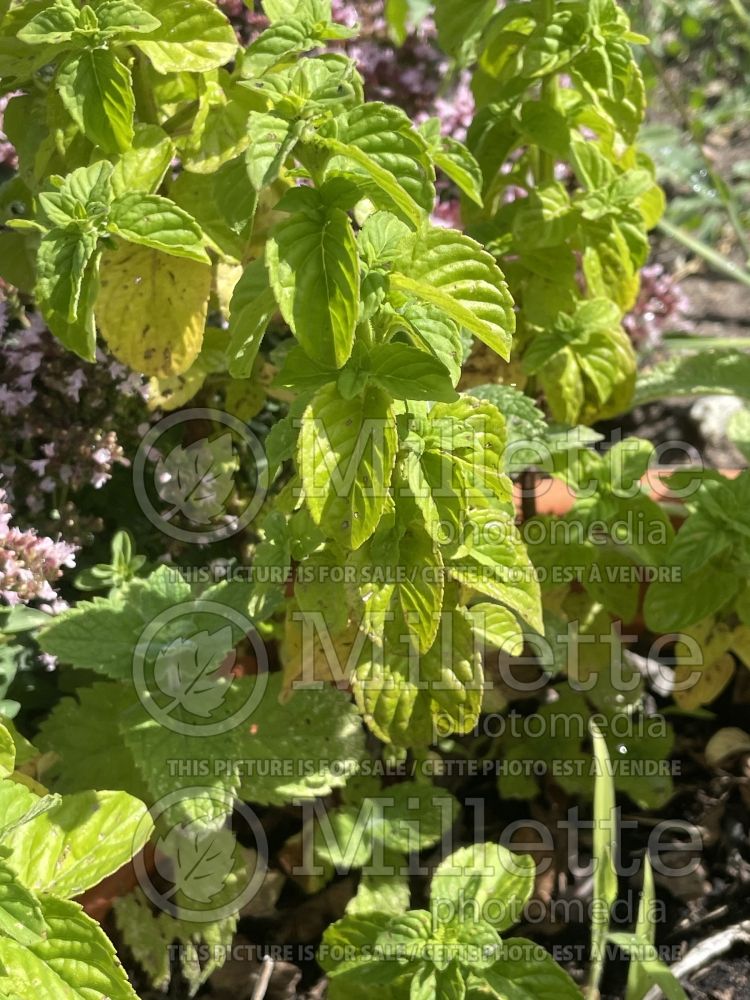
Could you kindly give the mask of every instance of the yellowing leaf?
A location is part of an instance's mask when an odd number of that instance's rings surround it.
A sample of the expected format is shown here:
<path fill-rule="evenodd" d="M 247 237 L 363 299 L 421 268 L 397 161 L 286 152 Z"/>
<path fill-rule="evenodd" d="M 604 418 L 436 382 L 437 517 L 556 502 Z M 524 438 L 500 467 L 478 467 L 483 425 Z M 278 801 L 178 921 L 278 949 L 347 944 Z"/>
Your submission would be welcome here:
<path fill-rule="evenodd" d="M 733 676 L 735 664 L 731 653 L 725 653 L 702 668 L 683 664 L 678 665 L 675 670 L 675 681 L 674 700 L 682 709 L 691 710 L 711 703 L 725 688 Z"/>
<path fill-rule="evenodd" d="M 734 629 L 731 638 L 731 649 L 739 658 L 746 667 L 750 668 L 750 626 L 746 625 L 741 625 Z"/>
<path fill-rule="evenodd" d="M 282 650 L 282 675 L 283 679 L 282 698 L 289 698 L 297 685 L 323 681 L 342 685 L 348 678 L 363 640 L 355 622 L 349 621 L 343 631 L 334 633 L 325 628 L 319 628 L 298 613 L 287 615 Z"/>
<path fill-rule="evenodd" d="M 209 266 L 187 259 L 174 257 L 147 247 L 124 245 L 103 255 L 100 272 L 100 289 L 95 308 L 97 324 L 112 353 L 135 370 L 157 377 L 182 374 L 189 369 L 201 349 L 211 286 L 211 270 Z"/>

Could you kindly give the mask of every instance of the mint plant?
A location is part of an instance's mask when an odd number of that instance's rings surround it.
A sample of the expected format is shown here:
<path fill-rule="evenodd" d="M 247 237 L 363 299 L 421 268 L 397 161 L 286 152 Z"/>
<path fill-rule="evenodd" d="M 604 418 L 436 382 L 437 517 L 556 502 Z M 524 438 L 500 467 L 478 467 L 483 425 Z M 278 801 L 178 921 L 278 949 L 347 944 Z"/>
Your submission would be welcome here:
<path fill-rule="evenodd" d="M 657 583 L 650 588 L 645 605 L 647 624 L 655 631 L 670 632 L 693 625 L 701 619 L 719 612 L 728 613 L 735 611 L 740 620 L 747 625 L 747 551 L 748 547 L 747 498 L 750 485 L 750 476 L 745 472 L 732 481 L 714 473 L 702 478 L 698 486 L 686 500 L 687 515 L 667 553 L 665 561 L 681 575 L 681 586 L 677 592 Z M 680 489 L 681 480 L 690 482 L 690 472 L 677 475 L 675 486 Z"/>
<path fill-rule="evenodd" d="M 518 922 L 534 887 L 534 861 L 529 855 L 515 855 L 496 844 L 484 843 L 458 850 L 445 859 L 432 875 L 429 910 L 412 910 L 402 915 L 390 916 L 378 912 L 344 917 L 325 932 L 319 958 L 329 977 L 329 995 L 333 998 L 346 996 L 365 997 L 374 988 L 384 989 L 393 998 L 414 996 L 419 991 L 432 996 L 505 997 L 509 990 L 528 997 L 559 996 L 574 998 L 582 996 L 572 981 L 541 947 L 523 938 L 503 938 L 500 934 Z"/>
<path fill-rule="evenodd" d="M 632 46 L 643 41 L 614 0 L 532 0 L 499 5 L 439 0 L 434 9 L 437 39 L 476 104 L 464 143 L 433 119 L 366 96 L 363 77 L 344 45 L 357 36 L 328 0 L 265 0 L 263 24 L 246 45 L 211 0 L 1 1 L 0 56 L 5 131 L 17 154 L 17 170 L 0 191 L 0 277 L 7 283 L 14 372 L 59 372 L 39 346 L 43 325 L 92 372 L 110 371 L 113 392 L 133 378 L 141 404 L 117 411 L 140 439 L 127 456 L 114 435 L 92 454 L 98 472 L 80 477 L 54 445 L 37 456 L 37 433 L 20 435 L 15 460 L 43 470 L 53 461 L 61 484 L 42 536 L 9 527 L 10 505 L 2 509 L 2 712 L 35 738 L 34 777 L 13 771 L 12 750 L 1 787 L 26 803 L 0 839 L 0 993 L 25 1000 L 46 983 L 51 996 L 134 996 L 102 935 L 68 900 L 134 856 L 139 888 L 114 904 L 118 932 L 136 962 L 160 990 L 176 971 L 194 996 L 219 966 L 269 865 L 264 810 L 284 810 L 283 857 L 304 860 L 295 889 L 312 894 L 352 871 L 359 880 L 323 938 L 319 959 L 332 995 L 578 997 L 573 981 L 538 944 L 500 936 L 520 921 L 534 887 L 534 859 L 482 842 L 451 852 L 466 798 L 440 769 L 443 753 L 476 751 L 483 711 L 508 708 L 496 677 L 503 666 L 530 651 L 547 699 L 537 713 L 548 727 L 575 715 L 585 727 L 578 735 L 492 742 L 481 761 L 510 767 L 488 785 L 504 799 L 535 798 L 541 785 L 512 764 L 549 764 L 557 794 L 593 798 L 596 817 L 613 813 L 615 792 L 591 777 L 603 759 L 665 763 L 672 749 L 671 729 L 656 730 L 644 681 L 622 665 L 628 640 L 612 627 L 644 622 L 655 635 L 680 629 L 708 658 L 707 680 L 686 710 L 708 703 L 747 651 L 747 473 L 731 482 L 709 473 L 680 513 L 655 501 L 644 484 L 655 450 L 637 437 L 605 449 L 595 423 L 628 410 L 636 387 L 636 355 L 623 320 L 637 300 L 649 236 L 665 205 L 650 161 L 636 143 L 646 96 Z M 673 792 L 670 779 L 615 770 L 616 788 L 642 809 L 661 807 Z M 533 496 L 515 496 L 544 473 L 574 494 L 569 514 L 536 516 Z M 28 658 L 57 669 L 45 703 L 13 699 Z M 413 909 L 410 871 L 426 851 L 440 852 L 428 910 Z M 618 887 L 607 865 L 613 845 L 597 830 L 595 895 L 611 906 Z M 68 500 L 115 479 L 88 520 L 70 524 Z M 388 4 L 387 21 L 398 37 L 422 14 L 416 5 Z M 593 925 L 591 987 L 598 988 L 608 920 Z M 106 519 L 117 522 L 109 557 L 88 550 Z M 686 378 L 682 370 L 644 380 L 642 398 Z M 69 940 L 83 939 L 87 956 L 65 980 Z M 71 405 L 95 379 L 64 381 Z M 75 532 L 75 544 L 52 539 L 48 520 Z M 44 838 L 43 857 L 29 858 L 31 836 Z M 454 226 L 443 226 L 445 203 L 456 206 Z M 87 877 L 70 861 L 86 851 Z"/>
<path fill-rule="evenodd" d="M 124 998 L 136 998 L 113 947 L 97 923 L 73 899 L 127 862 L 149 839 L 153 826 L 144 805 L 135 798 L 122 792 L 86 792 L 63 797 L 52 795 L 16 767 L 16 745 L 9 730 L 0 727 L 0 795 L 3 817 L 0 832 L 0 984 L 3 995 L 32 998 L 42 986 L 50 995 L 72 997 L 94 990 Z"/>
<path fill-rule="evenodd" d="M 518 313 L 518 336 L 509 381 L 520 380 L 544 392 L 551 415 L 558 420 L 589 423 L 628 408 L 635 380 L 635 356 L 620 321 L 637 300 L 638 273 L 648 254 L 647 232 L 660 219 L 664 197 L 654 181 L 653 165 L 635 144 L 645 105 L 643 81 L 630 45 L 646 39 L 631 32 L 626 14 L 611 0 L 591 4 L 540 2 L 511 4 L 496 12 L 491 4 L 468 8 L 448 2 L 437 6 L 439 39 L 460 64 L 474 65 L 472 87 L 478 109 L 466 142 L 482 168 L 482 210 L 463 205 L 469 225 L 504 266 Z"/>

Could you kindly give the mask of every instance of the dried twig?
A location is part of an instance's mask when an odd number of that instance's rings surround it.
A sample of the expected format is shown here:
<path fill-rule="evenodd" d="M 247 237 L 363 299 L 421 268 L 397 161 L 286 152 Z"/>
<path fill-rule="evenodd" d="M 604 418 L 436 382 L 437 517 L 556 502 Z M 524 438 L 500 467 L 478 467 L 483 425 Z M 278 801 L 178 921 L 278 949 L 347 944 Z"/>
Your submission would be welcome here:
<path fill-rule="evenodd" d="M 251 1000 L 263 1000 L 266 994 L 274 968 L 274 961 L 270 956 L 265 955 L 262 960 L 262 966 L 258 980 L 253 991 Z"/>
<path fill-rule="evenodd" d="M 739 923 L 732 925 L 701 941 L 680 960 L 669 968 L 677 979 L 684 979 L 691 975 L 731 949 L 736 944 L 740 942 L 750 944 L 750 920 L 746 920 Z M 652 987 L 645 996 L 643 1000 L 660 1000 L 663 992 L 657 987 Z"/>

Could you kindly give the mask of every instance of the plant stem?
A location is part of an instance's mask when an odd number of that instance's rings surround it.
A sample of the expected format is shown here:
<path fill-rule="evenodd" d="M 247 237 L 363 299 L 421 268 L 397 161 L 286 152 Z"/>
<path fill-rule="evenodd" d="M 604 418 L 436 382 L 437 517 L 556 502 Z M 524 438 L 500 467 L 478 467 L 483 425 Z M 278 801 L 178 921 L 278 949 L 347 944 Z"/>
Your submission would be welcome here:
<path fill-rule="evenodd" d="M 741 1 L 742 0 L 728 0 L 728 1 L 738 18 L 746 28 L 750 28 L 750 14 L 745 9 Z"/>
<path fill-rule="evenodd" d="M 750 287 L 750 272 L 736 265 L 702 241 L 685 230 L 663 219 L 658 224 L 658 228 L 667 235 L 671 237 L 702 258 L 715 270 Z"/>
<path fill-rule="evenodd" d="M 538 179 L 540 183 L 552 183 L 555 179 L 555 159 L 554 154 L 539 148 L 539 175 Z M 555 73 L 545 78 L 542 84 L 542 92 L 541 94 L 543 102 L 556 109 L 557 101 L 557 79 Z"/>

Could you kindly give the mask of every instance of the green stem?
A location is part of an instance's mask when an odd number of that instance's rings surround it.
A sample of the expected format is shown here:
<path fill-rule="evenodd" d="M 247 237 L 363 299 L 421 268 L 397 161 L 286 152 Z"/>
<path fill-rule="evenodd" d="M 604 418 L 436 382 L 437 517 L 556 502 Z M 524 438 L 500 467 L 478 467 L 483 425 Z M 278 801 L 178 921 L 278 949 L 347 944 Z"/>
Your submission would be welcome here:
<path fill-rule="evenodd" d="M 550 183 L 554 181 L 555 177 L 555 158 L 553 154 L 539 148 L 539 179 L 540 183 Z M 542 86 L 541 96 L 544 103 L 555 109 L 557 105 L 557 94 L 558 90 L 557 77 L 553 74 L 544 79 Z"/>
<path fill-rule="evenodd" d="M 685 230 L 663 219 L 657 226 L 660 230 L 702 258 L 715 270 L 750 287 L 750 272 L 736 265 L 702 241 Z"/>
<path fill-rule="evenodd" d="M 744 24 L 745 27 L 750 28 L 750 14 L 745 9 L 741 1 L 742 0 L 729 0 L 729 3 L 740 21 Z"/>

